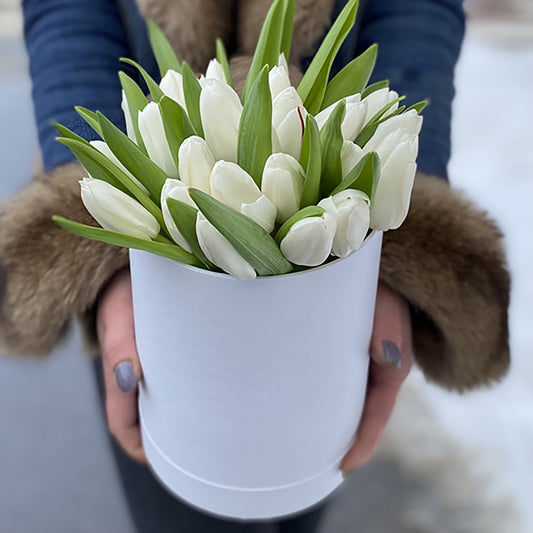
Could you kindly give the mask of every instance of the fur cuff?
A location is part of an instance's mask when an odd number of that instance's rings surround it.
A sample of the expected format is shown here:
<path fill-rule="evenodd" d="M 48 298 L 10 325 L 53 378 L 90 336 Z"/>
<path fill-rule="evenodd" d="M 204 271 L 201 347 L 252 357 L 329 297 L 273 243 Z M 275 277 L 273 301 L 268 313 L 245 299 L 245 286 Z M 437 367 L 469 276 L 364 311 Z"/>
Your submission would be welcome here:
<path fill-rule="evenodd" d="M 409 215 L 400 229 L 385 233 L 383 247 L 380 278 L 405 297 L 411 303 L 415 357 L 427 378 L 447 388 L 462 390 L 489 383 L 502 377 L 509 365 L 508 327 L 507 316 L 509 302 L 510 280 L 502 244 L 502 234 L 486 214 L 473 207 L 460 193 L 453 189 L 443 180 L 422 175 L 415 182 Z"/>
<path fill-rule="evenodd" d="M 127 250 L 88 240 L 70 234 L 53 223 L 51 217 L 56 214 L 87 224 L 96 224 L 86 211 L 80 199 L 78 180 L 87 173 L 78 165 L 73 163 L 59 167 L 48 175 L 39 176 L 13 199 L 7 205 L 0 215 L 0 286 L 0 332 L 0 351 L 27 354 L 43 354 L 50 351 L 62 337 L 72 316 L 86 313 L 94 303 L 101 288 L 114 272 L 127 264 L 128 258 Z"/>

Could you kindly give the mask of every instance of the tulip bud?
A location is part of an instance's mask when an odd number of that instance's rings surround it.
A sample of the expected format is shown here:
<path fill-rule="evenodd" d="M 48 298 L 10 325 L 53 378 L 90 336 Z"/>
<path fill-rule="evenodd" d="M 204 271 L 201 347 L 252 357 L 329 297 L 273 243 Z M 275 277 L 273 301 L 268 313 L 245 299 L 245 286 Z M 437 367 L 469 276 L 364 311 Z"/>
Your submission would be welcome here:
<path fill-rule="evenodd" d="M 214 264 L 229 274 L 239 279 L 255 279 L 256 273 L 252 266 L 241 256 L 231 244 L 205 217 L 201 212 L 198 212 L 196 226 L 196 232 L 199 244 L 206 257 Z"/>
<path fill-rule="evenodd" d="M 305 173 L 299 162 L 290 155 L 281 153 L 277 153 L 271 155 L 267 160 L 264 169 L 262 179 L 262 191 L 277 208 L 277 222 L 283 223 L 299 210 L 305 177 Z"/>
<path fill-rule="evenodd" d="M 243 108 L 238 95 L 230 86 L 216 79 L 207 79 L 200 95 L 200 113 L 206 141 L 215 159 L 228 161 L 237 162 L 237 153 L 240 121 Z"/>
<path fill-rule="evenodd" d="M 354 168 L 356 164 L 360 161 L 364 154 L 363 150 L 357 145 L 350 141 L 345 141 L 342 148 L 341 153 L 342 175 L 343 179 Z"/>
<path fill-rule="evenodd" d="M 260 190 L 250 175 L 235 163 L 223 161 L 218 161 L 213 168 L 211 175 L 210 183 L 211 195 L 216 199 L 222 202 L 235 210 L 247 215 L 259 224 L 269 233 L 273 230 L 277 213 L 275 207 L 272 203 Z"/>
<path fill-rule="evenodd" d="M 179 172 L 180 178 L 187 186 L 196 188 L 208 193 L 210 192 L 210 177 L 212 169 L 215 164 L 215 160 L 205 140 L 201 137 L 193 136 L 184 140 L 179 150 Z"/>
<path fill-rule="evenodd" d="M 274 101 L 278 95 L 284 90 L 288 89 L 291 85 L 287 69 L 283 66 L 276 66 L 271 69 L 269 76 L 269 82 L 272 98 Z"/>
<path fill-rule="evenodd" d="M 303 105 L 301 98 L 294 87 L 290 86 L 282 91 L 274 100 L 272 106 L 272 124 L 274 128 L 278 128 L 279 126 L 290 112 Z"/>
<path fill-rule="evenodd" d="M 164 94 L 173 100 L 186 109 L 186 106 L 183 88 L 183 79 L 181 74 L 177 72 L 169 69 L 162 79 L 160 83 L 160 87 Z"/>
<path fill-rule="evenodd" d="M 104 181 L 91 178 L 83 178 L 80 182 L 82 200 L 87 210 L 95 220 L 99 223 L 101 227 L 107 230 L 147 240 L 151 240 L 159 234 L 160 226 L 155 217 L 138 202 L 126 194 Z"/>
<path fill-rule="evenodd" d="M 366 144 L 364 148 L 364 152 L 377 151 L 379 146 L 388 135 L 400 129 L 405 130 L 405 133 L 412 135 L 419 135 L 422 126 L 423 118 L 414 109 L 405 113 L 390 118 L 379 125 L 376 131 L 369 141 Z"/>
<path fill-rule="evenodd" d="M 171 153 L 165 132 L 159 105 L 154 102 L 149 102 L 143 111 L 139 111 L 139 129 L 149 156 L 169 177 L 178 178 L 178 170 Z"/>
<path fill-rule="evenodd" d="M 136 143 L 137 141 L 132 119 L 131 116 L 126 94 L 124 90 L 122 90 L 122 96 L 121 107 L 125 118 L 126 130 L 128 137 Z"/>
<path fill-rule="evenodd" d="M 321 264 L 330 256 L 337 227 L 336 217 L 327 212 L 319 217 L 311 217 L 303 219 L 295 223 L 290 229 L 285 237 L 280 244 L 280 248 L 285 257 L 294 264 L 313 267 Z"/>
<path fill-rule="evenodd" d="M 360 94 L 355 94 L 344 99 L 346 104 L 346 110 L 344 119 L 341 127 L 343 138 L 346 140 L 354 141 L 361 130 L 364 124 L 367 111 L 367 104 L 365 101 L 361 102 L 360 98 Z M 316 119 L 319 129 L 322 129 L 332 113 L 341 100 L 339 100 L 316 115 Z"/>
<path fill-rule="evenodd" d="M 286 117 L 277 128 L 273 129 L 273 148 L 277 151 L 289 154 L 297 160 L 300 159 L 303 138 L 305 130 L 305 124 L 308 113 L 305 107 L 301 106 L 287 113 Z"/>
<path fill-rule="evenodd" d="M 395 148 L 382 168 L 381 173 L 374 196 L 370 214 L 370 227 L 377 230 L 385 231 L 398 228 L 406 218 L 416 171 L 417 141 L 412 139 L 408 139 L 400 144 Z"/>
<path fill-rule="evenodd" d="M 174 221 L 167 204 L 167 199 L 170 198 L 178 200 L 191 206 L 197 208 L 196 204 L 192 200 L 188 192 L 188 188 L 182 181 L 175 179 L 167 179 L 162 189 L 161 196 L 161 207 L 165 224 L 172 239 L 180 246 L 187 251 L 191 252 L 190 247 L 186 240 L 178 229 Z"/>
<path fill-rule="evenodd" d="M 333 196 L 322 200 L 318 205 L 323 208 L 329 213 L 337 219 L 337 228 L 334 239 L 332 249 L 332 254 L 342 258 L 347 256 L 360 248 L 368 232 L 370 219 L 370 211 L 369 209 L 370 201 L 367 195 L 360 191 L 351 189 L 347 189 Z"/>
<path fill-rule="evenodd" d="M 129 171 L 118 159 L 113 153 L 109 147 L 104 141 L 95 140 L 90 142 L 90 144 L 106 157 L 126 174 L 142 191 L 149 195 L 149 192 L 143 184 L 134 176 Z"/>
<path fill-rule="evenodd" d="M 367 105 L 367 110 L 364 124 L 366 124 L 382 109 L 392 101 L 398 98 L 398 93 L 387 88 L 383 88 L 373 92 L 363 100 Z M 383 115 L 386 116 L 392 113 L 398 109 L 398 103 L 396 103 Z"/>
<path fill-rule="evenodd" d="M 226 83 L 225 73 L 221 63 L 216 59 L 212 59 L 209 63 L 205 75 L 205 79 L 216 79 L 221 82 Z"/>

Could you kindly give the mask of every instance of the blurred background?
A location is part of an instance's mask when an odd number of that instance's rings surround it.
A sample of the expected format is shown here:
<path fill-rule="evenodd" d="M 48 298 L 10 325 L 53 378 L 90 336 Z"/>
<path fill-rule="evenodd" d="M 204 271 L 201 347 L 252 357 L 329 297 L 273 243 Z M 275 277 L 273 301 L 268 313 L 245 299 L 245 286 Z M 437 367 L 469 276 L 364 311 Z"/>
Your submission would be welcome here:
<path fill-rule="evenodd" d="M 409 533 L 533 533 L 533 363 L 532 352 L 533 250 L 530 233 L 533 223 L 533 0 L 466 0 L 469 19 L 467 36 L 457 72 L 453 130 L 453 156 L 450 166 L 451 181 L 493 215 L 504 232 L 513 281 L 510 321 L 513 366 L 505 381 L 492 389 L 459 396 L 428 385 L 416 368 L 404 386 L 392 420 L 373 463 L 353 474 L 334 498 L 322 532 Z M 89 362 L 82 354 L 78 331 L 75 327 L 67 339 L 50 357 L 41 361 L 0 358 L 0 533 L 134 533 L 117 481 Z M 0 0 L 0 202 L 7 200 L 30 178 L 36 165 L 38 149 L 31 105 L 31 90 L 22 38 L 22 24 L 17 0 Z"/>

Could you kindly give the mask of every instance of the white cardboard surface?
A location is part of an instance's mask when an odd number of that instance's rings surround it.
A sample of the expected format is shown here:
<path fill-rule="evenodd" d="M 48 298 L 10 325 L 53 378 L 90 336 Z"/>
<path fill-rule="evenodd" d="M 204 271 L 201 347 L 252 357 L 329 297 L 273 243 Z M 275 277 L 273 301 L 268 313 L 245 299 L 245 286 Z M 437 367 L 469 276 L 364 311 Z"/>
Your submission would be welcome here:
<path fill-rule="evenodd" d="M 343 481 L 338 466 L 357 429 L 365 394 L 368 365 L 368 347 L 371 332 L 382 235 L 376 233 L 358 252 L 345 259 L 306 272 L 244 281 L 190 267 L 134 249 L 130 252 L 135 315 L 136 338 L 144 376 L 139 397 L 143 442 L 152 468 L 163 483 L 179 497 L 211 513 L 234 518 L 251 519 L 273 518 L 293 513 L 317 503 Z"/>

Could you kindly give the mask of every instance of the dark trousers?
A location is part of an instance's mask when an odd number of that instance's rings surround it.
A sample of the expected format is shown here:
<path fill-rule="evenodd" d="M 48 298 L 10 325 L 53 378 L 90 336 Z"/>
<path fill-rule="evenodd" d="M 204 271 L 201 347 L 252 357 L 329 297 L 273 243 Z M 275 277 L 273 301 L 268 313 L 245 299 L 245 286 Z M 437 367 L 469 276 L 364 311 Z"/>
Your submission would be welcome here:
<path fill-rule="evenodd" d="M 200 512 L 175 498 L 159 484 L 146 466 L 137 463 L 129 458 L 112 439 L 110 439 L 116 465 L 132 518 L 138 533 L 317 533 L 326 505 L 320 505 L 305 513 L 289 519 L 271 522 L 253 522 L 241 523 L 213 517 Z M 95 360 L 94 369 L 103 405 L 104 401 L 104 390 L 100 360 Z"/>

